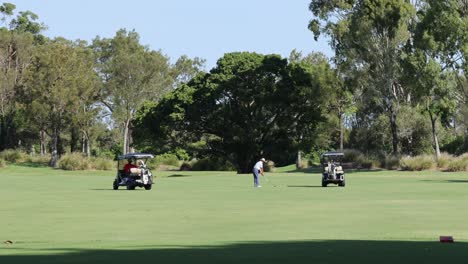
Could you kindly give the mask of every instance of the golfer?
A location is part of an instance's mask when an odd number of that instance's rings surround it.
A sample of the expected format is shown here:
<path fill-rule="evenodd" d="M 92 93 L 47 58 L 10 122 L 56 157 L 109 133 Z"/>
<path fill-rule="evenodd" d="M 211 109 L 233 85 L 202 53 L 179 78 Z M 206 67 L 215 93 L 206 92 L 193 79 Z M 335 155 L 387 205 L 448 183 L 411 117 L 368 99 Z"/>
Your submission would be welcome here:
<path fill-rule="evenodd" d="M 262 158 L 254 165 L 253 169 L 254 183 L 254 187 L 258 188 L 262 186 L 259 184 L 259 173 L 263 176 L 264 176 L 263 163 L 267 161 L 263 158 Z"/>

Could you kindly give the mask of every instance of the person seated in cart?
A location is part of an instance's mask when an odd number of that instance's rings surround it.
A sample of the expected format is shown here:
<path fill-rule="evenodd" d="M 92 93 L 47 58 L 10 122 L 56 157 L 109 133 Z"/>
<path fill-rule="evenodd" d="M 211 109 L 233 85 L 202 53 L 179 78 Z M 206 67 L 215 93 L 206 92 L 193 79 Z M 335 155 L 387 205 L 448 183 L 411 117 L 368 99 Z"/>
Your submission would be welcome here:
<path fill-rule="evenodd" d="M 138 166 L 134 164 L 133 165 L 133 161 L 132 159 L 128 159 L 128 163 L 124 165 L 124 171 L 127 176 L 131 174 L 131 169 L 134 168 L 138 168 Z"/>

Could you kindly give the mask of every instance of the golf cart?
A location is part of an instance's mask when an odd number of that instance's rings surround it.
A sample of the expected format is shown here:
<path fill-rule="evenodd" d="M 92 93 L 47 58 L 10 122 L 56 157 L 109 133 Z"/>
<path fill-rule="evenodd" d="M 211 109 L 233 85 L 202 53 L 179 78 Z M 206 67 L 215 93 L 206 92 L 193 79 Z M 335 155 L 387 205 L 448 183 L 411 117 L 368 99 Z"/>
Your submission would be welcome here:
<path fill-rule="evenodd" d="M 345 153 L 332 151 L 333 152 L 326 152 L 321 155 L 321 164 L 323 169 L 322 176 L 322 187 L 327 187 L 328 183 L 338 184 L 338 186 L 343 187 L 345 186 L 345 174 L 342 168 L 342 160 Z"/>
<path fill-rule="evenodd" d="M 151 154 L 141 153 L 129 153 L 117 157 L 117 174 L 114 180 L 113 185 L 113 189 L 116 190 L 121 186 L 125 186 L 129 190 L 133 190 L 137 187 L 143 187 L 147 190 L 150 190 L 152 188 L 153 180 L 153 176 L 150 170 L 147 168 L 146 163 L 147 160 L 155 157 Z M 124 167 L 131 167 L 126 171 Z M 130 163 L 130 165 L 126 165 Z"/>

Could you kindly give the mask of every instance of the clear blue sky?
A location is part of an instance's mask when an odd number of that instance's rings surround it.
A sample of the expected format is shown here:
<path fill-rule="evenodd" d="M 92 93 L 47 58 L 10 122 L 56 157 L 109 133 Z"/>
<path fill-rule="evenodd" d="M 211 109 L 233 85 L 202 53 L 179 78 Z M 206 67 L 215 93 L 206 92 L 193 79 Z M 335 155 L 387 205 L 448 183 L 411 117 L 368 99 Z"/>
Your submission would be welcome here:
<path fill-rule="evenodd" d="M 80 39 L 90 41 L 98 35 L 107 38 L 113 37 L 118 29 L 125 28 L 129 30 L 135 29 L 140 35 L 142 44 L 147 45 L 154 50 L 160 50 L 174 61 L 183 54 L 193 57 L 197 56 L 206 59 L 207 70 L 211 69 L 224 53 L 236 51 L 250 51 L 265 54 L 275 53 L 287 57 L 292 50 L 296 49 L 306 54 L 313 51 L 319 51 L 331 58 L 332 54 L 326 40 L 314 41 L 313 34 L 306 28 L 311 15 L 308 9 L 309 0 L 152 0 L 135 0 L 129 1 L 111 0 L 0 0 L 0 3 L 7 2 L 15 4 L 18 12 L 28 10 L 37 14 L 42 22 L 48 26 L 45 35 L 52 37 L 61 36 L 71 40 Z"/>

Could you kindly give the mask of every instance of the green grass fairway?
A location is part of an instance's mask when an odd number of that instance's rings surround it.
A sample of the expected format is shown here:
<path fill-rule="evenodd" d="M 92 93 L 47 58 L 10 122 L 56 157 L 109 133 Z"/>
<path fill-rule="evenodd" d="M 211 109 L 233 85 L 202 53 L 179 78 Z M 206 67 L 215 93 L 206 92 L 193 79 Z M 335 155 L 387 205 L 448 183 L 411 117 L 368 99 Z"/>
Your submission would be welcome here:
<path fill-rule="evenodd" d="M 134 261 L 150 263 L 404 263 L 468 263 L 468 173 L 368 171 L 347 173 L 347 187 L 321 187 L 320 173 L 289 172 L 285 169 L 267 175 L 277 188 L 262 179 L 263 188 L 254 189 L 252 175 L 237 175 L 232 172 L 157 172 L 156 183 L 150 191 L 111 190 L 114 172 L 68 172 L 43 168 L 11 166 L 0 170 L 0 264 L 23 263 L 130 263 Z M 452 235 L 456 242 L 452 244 L 438 243 L 439 235 Z M 11 245 L 4 244 L 6 240 L 14 241 Z"/>

